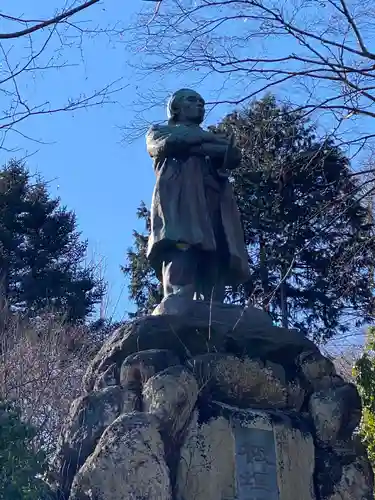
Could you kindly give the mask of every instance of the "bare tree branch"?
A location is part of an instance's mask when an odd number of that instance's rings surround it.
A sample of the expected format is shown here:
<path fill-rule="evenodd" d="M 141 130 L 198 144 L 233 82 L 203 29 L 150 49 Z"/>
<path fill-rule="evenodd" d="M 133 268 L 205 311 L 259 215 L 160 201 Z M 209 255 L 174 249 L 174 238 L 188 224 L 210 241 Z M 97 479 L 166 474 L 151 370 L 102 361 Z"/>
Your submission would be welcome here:
<path fill-rule="evenodd" d="M 330 120 L 333 129 L 340 122 L 340 131 L 346 131 L 348 141 L 363 138 L 358 147 L 362 152 L 374 146 L 365 120 L 375 118 L 375 56 L 371 42 L 375 36 L 375 5 L 369 0 L 303 0 L 288 0 L 281 5 L 278 0 L 164 0 L 156 15 L 152 8 L 141 13 L 128 41 L 130 47 L 139 53 L 137 68 L 147 75 L 154 72 L 164 75 L 197 75 L 197 82 L 212 76 L 215 86 L 229 78 L 224 99 L 217 96 L 213 88 L 210 104 L 231 104 L 238 106 L 269 91 L 308 113 L 331 113 Z M 357 117 L 356 126 L 363 123 L 363 127 L 350 128 L 347 121 L 353 117 Z"/>
<path fill-rule="evenodd" d="M 16 13 L 0 12 L 0 19 L 6 27 L 10 26 L 9 30 L 2 29 L 0 33 L 0 148 L 6 150 L 6 142 L 13 131 L 38 142 L 40 139 L 31 137 L 32 134 L 21 125 L 31 117 L 49 115 L 60 112 L 70 112 L 80 109 L 114 102 L 115 94 L 128 86 L 115 77 L 94 87 L 86 76 L 83 86 L 78 95 L 69 96 L 69 87 L 66 88 L 66 96 L 58 97 L 53 94 L 53 87 L 51 86 L 51 97 L 48 88 L 45 94 L 38 99 L 33 91 L 37 89 L 38 78 L 43 77 L 48 72 L 77 67 L 77 72 L 84 59 L 85 44 L 94 37 L 104 36 L 106 40 L 122 42 L 121 38 L 124 30 L 118 20 L 112 25 L 103 25 L 82 19 L 77 20 L 77 16 L 100 4 L 101 0 L 76 0 L 69 3 L 62 0 L 61 6 L 55 14 L 42 19 L 35 19 L 30 15 L 26 17 Z M 17 25 L 23 29 L 12 29 Z"/>
<path fill-rule="evenodd" d="M 58 15 L 50 19 L 43 21 L 38 22 L 35 25 L 20 31 L 9 33 L 0 33 L 0 39 L 6 39 L 19 38 L 45 28 L 49 26 L 57 24 L 67 19 L 99 2 L 101 0 L 90 0 L 76 7 L 69 10 L 64 11 Z M 6 19 L 21 21 L 21 19 L 14 18 L 14 17 L 2 14 L 1 17 L 8 18 Z M 35 22 L 33 21 L 23 21 L 24 22 Z"/>

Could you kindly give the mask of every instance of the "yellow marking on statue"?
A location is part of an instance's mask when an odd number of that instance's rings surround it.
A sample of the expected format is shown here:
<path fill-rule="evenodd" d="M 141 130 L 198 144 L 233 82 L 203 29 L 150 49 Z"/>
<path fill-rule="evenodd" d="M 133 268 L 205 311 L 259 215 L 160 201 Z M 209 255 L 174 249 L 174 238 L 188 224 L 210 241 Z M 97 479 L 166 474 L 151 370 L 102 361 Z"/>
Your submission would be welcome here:
<path fill-rule="evenodd" d="M 180 250 L 184 250 L 183 251 L 187 250 L 190 246 L 189 244 L 183 243 L 176 243 L 176 247 Z"/>

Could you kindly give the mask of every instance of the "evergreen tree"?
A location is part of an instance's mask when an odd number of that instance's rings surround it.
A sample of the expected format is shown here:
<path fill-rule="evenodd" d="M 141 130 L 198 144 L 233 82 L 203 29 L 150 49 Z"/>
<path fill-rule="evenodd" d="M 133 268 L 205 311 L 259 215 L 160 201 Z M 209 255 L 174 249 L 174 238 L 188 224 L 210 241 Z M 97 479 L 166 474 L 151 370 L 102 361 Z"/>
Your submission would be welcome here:
<path fill-rule="evenodd" d="M 130 314 L 130 317 L 142 316 L 151 313 L 153 309 L 162 299 L 162 288 L 156 277 L 154 270 L 150 266 L 147 257 L 147 245 L 148 235 L 150 231 L 150 213 L 143 201 L 137 210 L 137 216 L 143 223 L 145 228 L 144 232 L 133 231 L 133 237 L 134 241 L 133 246 L 127 250 L 127 262 L 125 266 L 122 266 L 122 270 L 129 279 L 129 296 L 136 306 L 136 312 Z"/>
<path fill-rule="evenodd" d="M 65 312 L 68 321 L 84 319 L 93 309 L 104 293 L 104 287 L 102 281 L 96 278 L 93 265 L 83 265 L 88 242 L 80 240 L 75 214 L 62 206 L 58 198 L 53 199 L 49 196 L 46 183 L 39 179 L 33 180 L 22 161 L 12 161 L 0 171 L 0 288 L 1 310 L 5 306 L 12 311 L 16 310 L 32 315 L 51 308 L 59 312 Z"/>
<path fill-rule="evenodd" d="M 354 322 L 357 326 L 371 321 L 374 309 L 373 280 L 373 264 L 375 253 L 374 227 L 363 200 L 366 196 L 359 176 L 353 175 L 348 161 L 332 140 L 317 140 L 313 126 L 298 113 L 287 107 L 280 107 L 271 95 L 262 100 L 254 103 L 246 110 L 230 114 L 216 127 L 210 127 L 215 132 L 233 134 L 242 152 L 242 166 L 233 172 L 232 182 L 242 217 L 251 273 L 249 282 L 235 289 L 227 288 L 227 300 L 233 303 L 244 304 L 249 301 L 269 312 L 276 322 L 286 327 L 294 327 L 311 336 L 322 339 L 347 330 Z M 155 279 L 145 259 L 145 234 L 136 233 L 136 246 L 129 255 L 127 272 L 132 278 L 132 299 L 142 292 L 142 304 L 147 303 L 148 287 L 155 287 Z M 146 223 L 148 215 L 145 206 L 140 213 Z"/>
<path fill-rule="evenodd" d="M 37 452 L 32 449 L 32 440 L 35 435 L 35 430 L 31 427 L 21 421 L 20 414 L 11 404 L 0 403 L 0 500 L 40 500 L 43 498 L 50 498 L 47 485 L 40 479 L 44 472 L 46 463 L 44 454 L 41 452 Z"/>
<path fill-rule="evenodd" d="M 374 302 L 372 281 L 375 252 L 374 228 L 366 206 L 362 201 L 365 197 L 359 177 L 354 175 L 347 159 L 329 138 L 318 142 L 313 126 L 298 113 L 285 106 L 279 107 L 271 95 L 244 111 L 231 114 L 219 125 L 218 130 L 234 134 L 241 149 L 243 158 L 241 168 L 233 172 L 233 184 L 243 221 L 252 279 L 238 290 L 229 290 L 230 300 L 244 303 L 250 296 L 254 302 L 270 312 L 274 319 L 286 327 L 291 326 L 317 338 L 328 338 L 338 333 L 347 331 L 353 324 L 357 326 L 372 321 Z"/>

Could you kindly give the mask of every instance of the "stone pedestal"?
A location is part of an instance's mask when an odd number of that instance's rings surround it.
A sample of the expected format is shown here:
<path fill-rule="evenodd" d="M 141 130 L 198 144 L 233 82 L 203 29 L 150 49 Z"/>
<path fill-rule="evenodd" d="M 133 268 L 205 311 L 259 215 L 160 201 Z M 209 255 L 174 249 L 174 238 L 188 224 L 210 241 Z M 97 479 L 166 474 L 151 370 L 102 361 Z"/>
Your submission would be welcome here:
<path fill-rule="evenodd" d="M 253 328 L 263 328 L 272 327 L 273 323 L 271 317 L 263 311 L 250 305 L 245 307 L 222 303 L 197 300 L 189 300 L 183 297 L 175 296 L 171 295 L 163 300 L 154 310 L 152 314 L 155 316 L 164 315 L 171 315 L 181 317 L 187 316 L 191 319 L 199 319 L 204 321 L 208 324 L 217 325 L 224 324 L 228 327 L 235 328 L 240 324 L 249 324 L 250 321 Z"/>
<path fill-rule="evenodd" d="M 114 333 L 90 364 L 84 379 L 83 395 L 74 403 L 62 433 L 54 464 L 56 469 L 52 481 L 64 500 L 120 500 L 126 499 L 159 500 L 373 500 L 373 474 L 365 451 L 353 437 L 353 432 L 361 420 L 361 402 L 356 388 L 337 375 L 331 361 L 322 355 L 315 344 L 296 331 L 274 327 L 265 313 L 251 308 L 241 312 L 238 307 L 212 303 L 191 302 L 179 305 L 177 309 L 129 322 Z M 172 304 L 162 303 L 159 313 Z"/>

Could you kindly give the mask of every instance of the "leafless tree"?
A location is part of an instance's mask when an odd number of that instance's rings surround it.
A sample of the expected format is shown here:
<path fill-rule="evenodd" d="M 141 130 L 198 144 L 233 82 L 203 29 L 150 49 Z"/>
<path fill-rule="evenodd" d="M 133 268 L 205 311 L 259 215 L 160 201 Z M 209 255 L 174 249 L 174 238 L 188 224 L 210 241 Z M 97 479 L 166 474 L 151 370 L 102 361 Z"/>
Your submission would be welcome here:
<path fill-rule="evenodd" d="M 6 12 L 0 9 L 0 101 L 1 105 L 0 124 L 0 147 L 7 149 L 7 138 L 9 131 L 28 136 L 20 126 L 26 120 L 33 116 L 48 115 L 58 112 L 71 112 L 78 109 L 112 102 L 114 93 L 124 86 L 120 80 L 108 82 L 98 88 L 88 90 L 83 87 L 79 95 L 72 96 L 66 95 L 58 102 L 47 94 L 40 100 L 33 95 L 32 87 L 40 82 L 40 78 L 53 71 L 58 71 L 76 65 L 83 56 L 83 45 L 86 39 L 98 36 L 109 37 L 121 35 L 122 31 L 119 25 L 111 26 L 106 25 L 100 26 L 94 24 L 86 17 L 97 9 L 105 10 L 103 0 L 74 0 L 70 2 L 63 0 L 52 2 L 43 19 L 27 18 L 18 12 L 17 1 L 12 6 L 12 12 Z"/>
<path fill-rule="evenodd" d="M 217 90 L 214 104 L 227 103 L 237 106 L 269 90 L 310 115 L 319 109 L 320 120 L 355 153 L 374 142 L 375 134 L 371 119 L 375 118 L 375 50 L 373 44 L 375 33 L 375 4 L 371 0 L 162 0 L 156 3 L 145 3 L 147 9 L 141 13 L 133 43 L 142 57 L 140 68 L 146 71 L 156 71 L 162 74 L 187 72 L 198 75 L 196 79 L 208 79 Z M 220 98 L 223 88 L 227 89 L 225 99 Z"/>
<path fill-rule="evenodd" d="M 6 321 L 6 327 L 0 331 L 0 400 L 13 401 L 21 411 L 22 418 L 32 424 L 37 430 L 35 444 L 37 448 L 42 447 L 48 456 L 52 456 L 56 446 L 61 426 L 69 410 L 72 400 L 80 395 L 82 377 L 92 353 L 92 345 L 88 345 L 88 337 L 85 327 L 69 327 L 51 313 L 44 316 L 25 321 L 13 316 Z"/>

